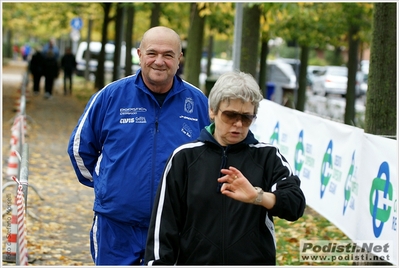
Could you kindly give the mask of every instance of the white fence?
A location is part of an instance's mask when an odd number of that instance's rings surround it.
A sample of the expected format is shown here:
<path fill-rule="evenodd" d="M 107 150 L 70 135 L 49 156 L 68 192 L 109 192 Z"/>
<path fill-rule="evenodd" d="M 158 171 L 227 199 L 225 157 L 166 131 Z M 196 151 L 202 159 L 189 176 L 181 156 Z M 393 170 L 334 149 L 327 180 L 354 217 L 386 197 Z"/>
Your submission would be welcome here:
<path fill-rule="evenodd" d="M 394 140 L 364 133 L 362 129 L 318 117 L 285 107 L 265 99 L 261 103 L 256 121 L 252 124 L 251 129 L 259 140 L 271 143 L 277 146 L 290 163 L 292 168 L 301 179 L 301 186 L 306 196 L 307 204 L 339 228 L 353 241 L 390 241 L 393 248 L 394 255 L 389 262 L 398 265 L 397 229 L 398 157 L 398 142 Z"/>

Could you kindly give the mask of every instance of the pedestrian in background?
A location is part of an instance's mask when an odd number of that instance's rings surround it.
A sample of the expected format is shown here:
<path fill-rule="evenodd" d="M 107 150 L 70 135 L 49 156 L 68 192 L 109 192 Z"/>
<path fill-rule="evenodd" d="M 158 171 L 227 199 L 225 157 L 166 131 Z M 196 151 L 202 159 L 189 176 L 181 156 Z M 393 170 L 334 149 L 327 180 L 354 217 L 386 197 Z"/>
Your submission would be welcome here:
<path fill-rule="evenodd" d="M 16 44 L 14 44 L 13 47 L 13 60 L 17 60 L 19 56 L 20 50 L 19 46 Z"/>
<path fill-rule="evenodd" d="M 75 57 L 76 56 L 72 53 L 71 48 L 66 48 L 65 53 L 62 57 L 61 60 L 61 67 L 63 71 L 64 75 L 63 79 L 64 91 L 64 95 L 67 95 L 68 90 L 66 89 L 69 88 L 69 94 L 72 94 L 73 80 L 73 73 L 75 72 L 77 64 Z M 69 86 L 66 85 L 69 83 Z"/>
<path fill-rule="evenodd" d="M 57 61 L 58 59 L 59 61 L 59 50 L 54 39 L 50 39 L 47 43 L 44 44 L 43 49 L 43 54 L 45 55 L 47 54 L 49 50 L 51 50 L 53 54 Z"/>
<path fill-rule="evenodd" d="M 25 61 L 29 61 L 29 57 L 31 52 L 31 46 L 27 43 L 21 48 L 22 56 L 23 60 Z"/>
<path fill-rule="evenodd" d="M 179 63 L 182 56 L 182 45 L 179 35 L 170 28 L 160 26 L 149 29 L 142 38 L 138 52 L 141 67 L 135 75 L 129 76 L 108 84 L 90 99 L 70 138 L 68 152 L 79 181 L 86 186 L 94 187 L 94 218 L 91 233 L 91 252 L 95 265 L 139 265 L 144 263 L 144 254 L 148 230 L 155 194 L 166 161 L 172 151 L 181 144 L 194 140 L 199 136 L 201 129 L 209 123 L 207 99 L 201 90 L 186 82 L 176 75 Z"/>
<path fill-rule="evenodd" d="M 148 236 L 145 260 L 145 264 L 152 265 L 276 265 L 276 247 L 273 217 L 294 221 L 303 215 L 306 204 L 304 195 L 300 187 L 300 179 L 292 171 L 287 161 L 275 146 L 257 141 L 249 128 L 256 116 L 260 102 L 263 98 L 257 83 L 251 75 L 240 72 L 229 72 L 220 76 L 209 94 L 209 115 L 213 123 L 202 130 L 199 140 L 178 147 L 167 161 L 154 204 Z"/>
<path fill-rule="evenodd" d="M 54 84 L 55 79 L 58 77 L 60 70 L 58 62 L 52 50 L 48 50 L 44 59 L 43 68 L 43 72 L 45 79 L 45 98 L 48 99 L 52 97 L 53 90 Z"/>
<path fill-rule="evenodd" d="M 38 95 L 40 92 L 40 85 L 41 77 L 43 76 L 44 60 L 45 59 L 42 53 L 40 46 L 36 46 L 34 54 L 33 54 L 29 63 L 29 70 L 31 73 L 33 77 L 33 91 L 34 95 Z"/>

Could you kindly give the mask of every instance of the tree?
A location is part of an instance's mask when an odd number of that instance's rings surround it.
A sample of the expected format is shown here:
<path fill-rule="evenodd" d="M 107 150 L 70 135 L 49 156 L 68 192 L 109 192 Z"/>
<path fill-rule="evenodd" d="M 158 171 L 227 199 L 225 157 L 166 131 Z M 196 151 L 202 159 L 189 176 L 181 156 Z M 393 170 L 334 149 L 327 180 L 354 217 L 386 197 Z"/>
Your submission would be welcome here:
<path fill-rule="evenodd" d="M 343 3 L 343 13 L 346 17 L 348 28 L 347 38 L 348 40 L 348 60 L 347 64 L 348 72 L 348 76 L 345 111 L 344 124 L 355 125 L 355 117 L 356 113 L 355 108 L 355 100 L 358 95 L 356 91 L 357 78 L 358 64 L 358 55 L 360 40 L 360 33 L 362 29 L 370 29 L 369 20 L 370 16 L 368 14 L 371 10 L 367 5 L 359 3 Z"/>
<path fill-rule="evenodd" d="M 160 16 L 162 8 L 161 7 L 161 3 L 151 3 L 152 7 L 151 8 L 151 13 L 150 28 L 160 25 L 159 19 L 160 21 Z"/>
<path fill-rule="evenodd" d="M 261 47 L 260 54 L 259 75 L 258 82 L 262 93 L 265 93 L 267 78 L 267 60 L 269 53 L 269 42 L 272 36 L 275 37 L 277 36 L 274 30 L 276 21 L 275 17 L 279 17 L 284 16 L 280 9 L 285 5 L 281 3 L 264 3 L 260 5 L 262 10 L 261 19 L 260 26 L 261 24 Z"/>
<path fill-rule="evenodd" d="M 110 12 L 112 7 L 112 3 L 102 3 L 100 4 L 103 9 L 103 20 L 102 29 L 101 40 L 102 46 L 99 55 L 97 69 L 95 79 L 95 86 L 94 86 L 97 90 L 101 90 L 105 85 L 104 73 L 105 53 L 105 44 L 107 43 L 108 33 L 108 26 L 111 19 L 110 16 Z"/>
<path fill-rule="evenodd" d="M 206 9 L 202 10 L 201 14 L 206 14 L 206 24 L 208 27 L 208 43 L 206 51 L 207 53 L 207 60 L 206 73 L 207 77 L 211 76 L 211 70 L 212 60 L 214 53 L 214 45 L 215 37 L 219 37 L 219 39 L 232 37 L 233 33 L 233 26 L 232 21 L 234 21 L 234 12 L 233 3 L 217 3 L 210 5 L 211 4 L 206 5 Z M 225 51 L 229 51 L 229 47 L 225 47 Z"/>
<path fill-rule="evenodd" d="M 383 135 L 396 137 L 397 125 L 397 79 L 397 51 L 397 24 L 396 3 L 374 3 L 373 24 L 368 85 L 365 120 L 365 132 L 378 135 Z"/>
<path fill-rule="evenodd" d="M 285 40 L 291 40 L 299 46 L 300 50 L 300 56 L 299 54 L 300 63 L 298 81 L 297 98 L 295 108 L 300 111 L 304 111 L 306 102 L 307 78 L 307 69 L 310 50 L 315 48 L 320 49 L 325 49 L 328 44 L 339 44 L 340 38 L 345 31 L 341 21 L 342 13 L 337 4 L 325 3 L 298 3 L 294 4 L 281 4 L 279 8 L 280 12 L 276 15 L 274 31 L 276 33 Z"/>
<path fill-rule="evenodd" d="M 98 12 L 94 12 L 94 8 L 92 7 L 98 4 L 81 2 L 73 3 L 55 3 L 45 2 L 31 3 L 10 2 L 6 3 L 2 3 L 2 19 L 3 32 L 10 30 L 14 33 L 12 43 L 23 43 L 27 41 L 42 44 L 52 38 L 58 39 L 67 37 L 68 39 L 71 29 L 70 23 L 72 18 L 85 14 L 96 19 L 99 15 Z"/>
<path fill-rule="evenodd" d="M 124 30 L 125 30 L 123 26 L 124 18 L 124 5 L 121 3 L 116 3 L 116 14 L 113 19 L 114 19 L 115 23 L 115 38 L 114 42 L 115 46 L 113 64 L 114 68 L 113 69 L 113 73 L 112 80 L 114 81 L 119 79 L 121 75 L 120 74 L 121 69 L 120 66 L 122 50 L 122 42 Z M 130 63 L 129 65 L 124 67 L 126 68 L 132 64 Z"/>
<path fill-rule="evenodd" d="M 200 3 L 191 3 L 191 11 L 190 15 L 191 21 L 189 30 L 188 35 L 187 50 L 185 60 L 185 70 L 190 70 L 189 72 L 185 72 L 185 79 L 192 84 L 196 86 L 199 86 L 200 63 L 201 59 L 202 51 L 204 30 L 205 18 L 200 16 L 200 11 L 204 8 L 204 4 Z"/>
<path fill-rule="evenodd" d="M 242 31 L 241 46 L 240 67 L 241 71 L 251 74 L 255 79 L 257 76 L 257 71 L 259 50 L 260 30 L 260 22 L 261 10 L 259 4 L 245 3 L 243 7 L 243 20 Z"/>
<path fill-rule="evenodd" d="M 131 51 L 133 47 L 133 39 L 134 23 L 135 11 L 135 7 L 133 4 L 129 4 L 127 5 L 126 6 L 126 26 L 125 37 L 126 47 L 125 68 L 125 76 L 131 75 L 132 73 L 132 56 Z"/>

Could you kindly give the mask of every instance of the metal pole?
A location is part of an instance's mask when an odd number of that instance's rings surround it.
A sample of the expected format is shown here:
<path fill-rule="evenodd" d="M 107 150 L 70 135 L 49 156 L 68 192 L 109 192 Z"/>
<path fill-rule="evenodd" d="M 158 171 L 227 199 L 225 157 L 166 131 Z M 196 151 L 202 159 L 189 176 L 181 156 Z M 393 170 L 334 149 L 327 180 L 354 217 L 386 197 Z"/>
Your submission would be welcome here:
<path fill-rule="evenodd" d="M 91 56 L 90 47 L 91 35 L 92 21 L 93 21 L 90 17 L 89 19 L 87 35 L 87 46 L 85 56 L 86 65 L 85 74 L 85 80 L 88 81 L 89 81 L 90 68 L 89 64 Z"/>
<path fill-rule="evenodd" d="M 27 209 L 28 189 L 28 180 L 29 168 L 28 163 L 29 147 L 27 143 L 24 143 L 23 145 L 21 162 L 21 166 L 19 178 L 20 181 L 23 186 L 23 190 L 25 203 L 25 215 L 27 215 Z"/>
<path fill-rule="evenodd" d="M 23 192 L 25 204 L 25 218 L 27 214 L 27 206 L 28 180 L 28 145 L 29 144 L 25 143 L 22 146 L 21 166 L 19 172 L 18 178 L 23 188 Z M 18 229 L 16 248 L 16 265 L 19 266 L 20 264 L 20 256 L 19 249 L 20 251 L 19 244 L 19 231 Z M 17 185 L 17 190 L 16 194 L 18 194 L 18 187 Z M 27 226 L 24 227 L 27 228 Z"/>
<path fill-rule="evenodd" d="M 243 11 L 243 3 L 236 3 L 236 13 L 234 27 L 234 31 L 233 52 L 233 70 L 239 70 L 240 68 L 240 63 L 241 45 L 242 31 Z"/>

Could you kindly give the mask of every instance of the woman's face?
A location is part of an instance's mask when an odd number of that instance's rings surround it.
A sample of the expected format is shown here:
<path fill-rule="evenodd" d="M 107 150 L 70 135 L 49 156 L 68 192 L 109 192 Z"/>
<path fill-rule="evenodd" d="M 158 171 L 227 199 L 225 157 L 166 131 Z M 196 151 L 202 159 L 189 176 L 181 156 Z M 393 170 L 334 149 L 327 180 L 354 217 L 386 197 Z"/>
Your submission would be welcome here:
<path fill-rule="evenodd" d="M 238 143 L 245 139 L 248 133 L 250 125 L 254 118 L 254 105 L 250 102 L 243 102 L 237 99 L 233 100 L 220 102 L 220 106 L 218 111 L 210 111 L 210 117 L 214 120 L 215 124 L 215 129 L 214 136 L 216 140 L 221 144 L 219 145 L 225 146 Z"/>

